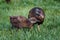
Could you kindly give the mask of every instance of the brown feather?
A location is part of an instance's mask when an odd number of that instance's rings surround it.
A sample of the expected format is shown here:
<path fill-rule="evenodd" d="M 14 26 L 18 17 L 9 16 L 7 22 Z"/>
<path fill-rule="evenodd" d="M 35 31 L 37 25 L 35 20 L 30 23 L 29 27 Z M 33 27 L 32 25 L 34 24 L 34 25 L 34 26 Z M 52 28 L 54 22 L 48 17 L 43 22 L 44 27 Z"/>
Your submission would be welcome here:
<path fill-rule="evenodd" d="M 28 19 L 22 16 L 10 16 L 10 21 L 12 25 L 12 27 L 21 28 L 27 27 L 30 28 L 32 27 L 36 20 L 37 19 L 32 18 Z M 34 23 L 31 22 L 32 20 L 33 22 Z"/>

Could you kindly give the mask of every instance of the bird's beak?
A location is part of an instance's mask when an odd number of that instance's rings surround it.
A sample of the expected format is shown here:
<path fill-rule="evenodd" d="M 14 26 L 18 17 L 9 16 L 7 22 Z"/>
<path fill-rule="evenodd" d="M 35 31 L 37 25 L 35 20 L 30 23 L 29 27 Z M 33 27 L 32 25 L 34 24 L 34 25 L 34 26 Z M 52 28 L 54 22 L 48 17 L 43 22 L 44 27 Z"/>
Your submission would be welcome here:
<path fill-rule="evenodd" d="M 41 13 L 39 17 L 44 18 L 44 17 Z"/>

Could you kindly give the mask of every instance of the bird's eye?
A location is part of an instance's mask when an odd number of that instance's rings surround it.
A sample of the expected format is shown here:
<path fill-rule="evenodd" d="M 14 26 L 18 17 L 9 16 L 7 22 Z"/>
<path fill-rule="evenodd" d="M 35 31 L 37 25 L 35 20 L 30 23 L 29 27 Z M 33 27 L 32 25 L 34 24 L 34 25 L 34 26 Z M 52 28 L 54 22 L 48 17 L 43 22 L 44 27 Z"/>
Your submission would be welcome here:
<path fill-rule="evenodd" d="M 41 11 L 38 12 L 41 13 Z"/>

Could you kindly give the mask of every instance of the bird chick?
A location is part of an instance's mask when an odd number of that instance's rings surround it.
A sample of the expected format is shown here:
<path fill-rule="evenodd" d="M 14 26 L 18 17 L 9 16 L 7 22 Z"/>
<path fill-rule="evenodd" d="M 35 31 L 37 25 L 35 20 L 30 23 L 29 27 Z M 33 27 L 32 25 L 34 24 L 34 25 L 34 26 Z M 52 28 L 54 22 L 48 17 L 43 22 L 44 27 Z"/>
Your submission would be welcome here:
<path fill-rule="evenodd" d="M 42 8 L 37 7 L 33 7 L 35 8 L 32 8 L 29 12 L 28 18 L 34 17 L 39 21 L 35 22 L 38 24 L 38 29 L 39 27 L 39 25 L 43 23 L 45 16 L 45 14 Z"/>
<path fill-rule="evenodd" d="M 34 25 L 33 24 L 37 22 L 36 18 L 32 17 L 28 19 L 26 17 L 20 16 L 10 16 L 10 21 L 12 25 L 12 27 L 21 28 L 27 28 L 25 27 L 30 28 Z"/>

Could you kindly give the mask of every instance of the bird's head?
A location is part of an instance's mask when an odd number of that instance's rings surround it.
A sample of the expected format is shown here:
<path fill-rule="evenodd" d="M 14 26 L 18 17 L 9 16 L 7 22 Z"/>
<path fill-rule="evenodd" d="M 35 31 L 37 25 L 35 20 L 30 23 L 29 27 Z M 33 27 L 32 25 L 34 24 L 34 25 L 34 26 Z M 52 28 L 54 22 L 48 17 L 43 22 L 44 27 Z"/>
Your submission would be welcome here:
<path fill-rule="evenodd" d="M 35 8 L 32 8 L 30 12 L 38 21 L 39 22 L 40 22 L 44 21 L 45 15 L 45 14 L 42 8 L 37 7 L 33 7 Z"/>
<path fill-rule="evenodd" d="M 41 19 L 41 18 L 44 19 L 45 17 L 44 11 L 40 8 L 36 7 L 35 10 L 35 17 Z"/>

